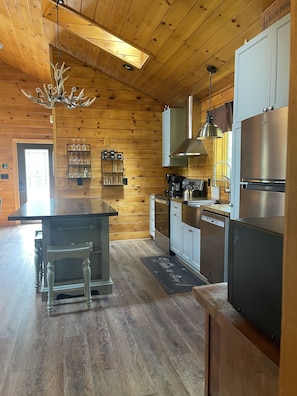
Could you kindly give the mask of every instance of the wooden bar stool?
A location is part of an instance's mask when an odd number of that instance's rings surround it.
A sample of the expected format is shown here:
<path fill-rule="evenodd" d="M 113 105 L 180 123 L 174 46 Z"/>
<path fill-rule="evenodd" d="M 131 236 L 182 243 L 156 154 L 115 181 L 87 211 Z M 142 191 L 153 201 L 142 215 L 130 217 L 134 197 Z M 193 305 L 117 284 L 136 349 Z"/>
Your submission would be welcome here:
<path fill-rule="evenodd" d="M 91 272 L 89 254 L 90 256 L 90 246 L 87 242 L 85 243 L 75 244 L 64 246 L 47 246 L 47 272 L 48 294 L 48 300 L 47 305 L 48 315 L 50 316 L 53 310 L 54 293 L 55 285 L 55 262 L 59 260 L 70 259 L 82 259 L 82 268 L 84 283 L 84 293 L 88 307 L 90 309 L 92 301 L 91 294 L 91 289 L 90 285 L 91 281 Z"/>
<path fill-rule="evenodd" d="M 42 266 L 43 261 L 43 257 L 42 243 L 43 235 L 41 230 L 36 230 L 35 233 L 34 243 L 35 251 L 34 259 L 35 271 L 35 287 L 37 292 L 39 287 L 43 274 L 43 264 Z"/>

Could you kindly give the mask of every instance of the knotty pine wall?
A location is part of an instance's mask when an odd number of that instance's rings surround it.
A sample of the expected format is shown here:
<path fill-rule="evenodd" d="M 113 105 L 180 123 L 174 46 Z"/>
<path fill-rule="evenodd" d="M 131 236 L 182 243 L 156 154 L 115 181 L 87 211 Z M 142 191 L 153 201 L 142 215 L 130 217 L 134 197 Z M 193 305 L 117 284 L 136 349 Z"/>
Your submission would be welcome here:
<path fill-rule="evenodd" d="M 16 147 L 17 143 L 29 142 L 52 143 L 52 126 L 50 123 L 50 116 L 51 112 L 35 104 L 26 98 L 21 92 L 21 87 L 27 91 L 35 92 L 35 88 L 41 84 L 36 79 L 8 66 L 4 64 L 0 64 L 0 100 L 1 104 L 0 109 L 0 174 L 8 174 L 9 179 L 0 179 L 0 198 L 2 198 L 2 210 L 0 213 L 0 225 L 14 225 L 16 222 L 8 222 L 7 216 L 19 207 L 18 176 Z M 3 169 L 1 165 L 7 163 L 9 169 Z"/>
<path fill-rule="evenodd" d="M 188 168 L 162 168 L 162 129 L 161 118 L 163 105 L 128 87 L 85 65 L 81 64 L 72 57 L 63 54 L 63 60 L 71 67 L 69 79 L 67 85 L 77 85 L 85 88 L 85 94 L 90 97 L 97 96 L 97 100 L 87 109 L 68 110 L 58 105 L 54 111 L 54 117 L 56 129 L 55 137 L 56 155 L 56 182 L 57 196 L 61 198 L 78 197 L 100 197 L 119 212 L 119 216 L 110 218 L 110 240 L 117 240 L 141 238 L 149 237 L 149 193 L 160 193 L 167 188 L 165 176 L 167 172 L 180 174 L 190 178 L 202 178 L 206 180 L 211 177 L 213 164 L 212 147 L 212 140 L 205 143 L 209 155 L 205 157 L 190 158 Z M 83 186 L 78 186 L 75 180 L 67 178 L 67 157 L 66 146 L 73 138 L 86 139 L 86 143 L 91 144 L 92 156 L 92 179 L 83 181 Z M 119 151 L 124 153 L 124 161 L 125 175 L 128 179 L 128 186 L 103 186 L 101 174 L 101 153 L 103 149 Z M 233 99 L 233 86 L 225 91 L 221 92 L 214 96 L 212 103 L 217 106 Z M 200 119 L 205 120 L 207 99 L 200 104 L 196 102 L 195 119 L 196 124 L 201 123 Z"/>
<path fill-rule="evenodd" d="M 163 105 L 128 87 L 85 65 L 81 64 L 70 56 L 63 54 L 63 60 L 71 69 L 67 86 L 75 85 L 81 88 L 85 87 L 85 95 L 91 97 L 98 96 L 93 106 L 83 109 L 68 110 L 61 106 L 57 106 L 54 111 L 55 137 L 55 167 L 56 195 L 60 198 L 82 197 L 101 198 L 118 211 L 119 216 L 110 218 L 110 240 L 118 240 L 144 238 L 149 237 L 149 193 L 163 192 L 167 186 L 165 175 L 169 170 L 162 167 L 162 129 L 161 120 Z M 84 139 L 91 145 L 92 179 L 83 179 L 83 186 L 78 186 L 75 180 L 67 178 L 67 158 L 66 145 L 73 139 Z M 103 186 L 101 174 L 101 153 L 103 149 L 119 151 L 124 153 L 124 175 L 128 180 L 128 186 Z"/>
<path fill-rule="evenodd" d="M 39 81 L 5 65 L 0 65 L 2 90 L 0 94 L 2 103 L 8 104 L 1 108 L 0 164 L 9 163 L 9 180 L 0 180 L 0 196 L 3 200 L 2 212 L 0 216 L 0 225 L 15 224 L 7 221 L 7 216 L 19 207 L 16 142 L 54 142 L 56 198 L 84 197 L 99 198 L 104 200 L 119 212 L 119 216 L 110 219 L 110 240 L 144 238 L 149 237 L 149 194 L 163 192 L 167 187 L 165 173 L 177 173 L 189 178 L 211 178 L 213 162 L 212 151 L 212 142 L 205 142 L 209 156 L 189 158 L 187 168 L 162 168 L 162 127 L 161 122 L 163 105 L 91 68 L 79 62 L 70 56 L 63 54 L 63 61 L 71 67 L 70 76 L 65 85 L 68 91 L 73 84 L 79 88 L 85 88 L 85 94 L 90 97 L 97 96 L 95 103 L 90 108 L 69 110 L 59 105 L 52 111 L 37 105 L 24 97 L 20 90 L 22 88 L 33 93 L 36 87 L 41 85 Z M 73 139 L 86 139 L 86 143 L 91 144 L 92 156 L 92 179 L 83 180 L 83 186 L 78 186 L 75 180 L 67 178 L 67 144 Z M 128 185 L 123 187 L 103 186 L 101 178 L 101 153 L 103 149 L 120 151 L 124 153 L 125 176 L 128 180 Z M 208 99 L 200 103 L 194 99 L 193 132 L 197 132 L 205 117 Z M 212 102 L 215 107 L 233 99 L 233 91 L 232 87 L 213 96 Z M 51 113 L 54 123 L 50 124 Z M 7 171 L 0 169 L 3 174 Z"/>

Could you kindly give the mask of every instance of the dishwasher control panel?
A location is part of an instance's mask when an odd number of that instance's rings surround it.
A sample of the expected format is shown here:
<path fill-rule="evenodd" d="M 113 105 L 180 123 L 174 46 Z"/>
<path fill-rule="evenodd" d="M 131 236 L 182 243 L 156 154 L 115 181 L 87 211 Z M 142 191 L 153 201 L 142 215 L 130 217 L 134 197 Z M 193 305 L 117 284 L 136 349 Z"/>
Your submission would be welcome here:
<path fill-rule="evenodd" d="M 203 214 L 202 213 L 201 220 L 207 222 L 216 226 L 218 226 L 224 228 L 225 226 L 225 221 L 220 220 L 210 216 Z"/>

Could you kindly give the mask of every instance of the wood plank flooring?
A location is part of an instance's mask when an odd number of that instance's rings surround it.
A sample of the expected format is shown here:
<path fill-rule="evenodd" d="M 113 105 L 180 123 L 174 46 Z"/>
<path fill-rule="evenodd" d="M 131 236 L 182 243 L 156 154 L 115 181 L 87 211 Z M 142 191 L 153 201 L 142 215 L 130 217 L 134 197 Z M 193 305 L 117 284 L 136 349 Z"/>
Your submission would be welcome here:
<path fill-rule="evenodd" d="M 42 302 L 40 294 L 35 292 L 34 281 L 34 231 L 39 226 L 30 224 L 0 228 L 0 369 L 0 396 L 53 396 L 152 396 L 179 395 L 203 396 L 204 389 L 204 310 L 195 300 L 191 292 L 171 295 L 166 293 L 142 263 L 139 257 L 163 254 L 151 240 L 114 241 L 110 243 L 111 272 L 114 284 L 113 294 L 95 297 L 92 310 L 87 311 L 85 302 L 77 299 L 60 300 L 55 306 L 55 313 L 51 318 L 47 316 L 46 303 Z"/>

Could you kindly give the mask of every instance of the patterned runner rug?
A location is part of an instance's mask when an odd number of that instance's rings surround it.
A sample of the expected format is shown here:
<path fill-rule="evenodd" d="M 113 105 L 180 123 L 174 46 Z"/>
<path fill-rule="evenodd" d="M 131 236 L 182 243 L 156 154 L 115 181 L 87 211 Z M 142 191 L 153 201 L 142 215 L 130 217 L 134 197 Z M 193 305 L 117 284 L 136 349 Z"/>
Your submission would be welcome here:
<path fill-rule="evenodd" d="M 141 260 L 166 291 L 168 293 L 173 293 L 186 292 L 191 291 L 193 287 L 202 285 L 206 284 L 202 280 L 197 277 L 180 263 L 174 256 L 167 255 L 165 256 L 160 256 L 142 257 Z"/>

